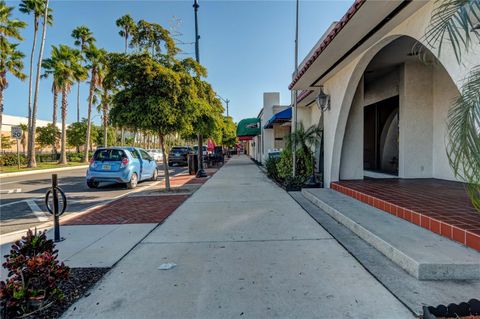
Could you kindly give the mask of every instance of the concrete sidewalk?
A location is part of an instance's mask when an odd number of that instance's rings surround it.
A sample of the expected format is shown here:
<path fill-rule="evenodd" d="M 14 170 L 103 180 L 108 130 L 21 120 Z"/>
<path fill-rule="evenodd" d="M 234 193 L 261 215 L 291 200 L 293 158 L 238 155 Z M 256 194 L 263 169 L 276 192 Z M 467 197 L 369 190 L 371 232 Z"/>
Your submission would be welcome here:
<path fill-rule="evenodd" d="M 66 318 L 331 318 L 412 318 L 411 312 L 383 287 L 285 192 L 268 179 L 246 156 L 234 158 L 170 216 L 164 224 L 157 228 L 112 269 L 94 288 L 90 295 L 80 300 L 65 313 Z M 169 270 L 158 270 L 159 265 L 168 262 L 177 263 L 176 267 Z"/>

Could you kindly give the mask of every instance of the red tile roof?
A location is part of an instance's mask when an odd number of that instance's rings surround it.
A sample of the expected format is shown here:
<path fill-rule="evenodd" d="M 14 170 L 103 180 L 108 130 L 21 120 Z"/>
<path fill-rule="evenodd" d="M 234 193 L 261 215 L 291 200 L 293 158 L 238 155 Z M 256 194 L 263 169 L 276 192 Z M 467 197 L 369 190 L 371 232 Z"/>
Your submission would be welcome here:
<path fill-rule="evenodd" d="M 321 45 L 314 52 L 307 61 L 302 68 L 294 78 L 292 82 L 289 86 L 290 90 L 306 72 L 310 67 L 316 60 L 320 55 L 328 46 L 343 28 L 351 19 L 359 9 L 367 0 L 356 0 L 353 4 L 342 18 L 325 38 Z"/>

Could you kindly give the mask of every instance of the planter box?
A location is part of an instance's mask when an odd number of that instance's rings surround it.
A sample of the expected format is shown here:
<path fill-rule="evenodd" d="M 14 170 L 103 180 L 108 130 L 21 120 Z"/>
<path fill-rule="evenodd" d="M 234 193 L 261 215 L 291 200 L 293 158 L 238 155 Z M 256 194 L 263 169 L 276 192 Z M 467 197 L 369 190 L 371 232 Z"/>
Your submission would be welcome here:
<path fill-rule="evenodd" d="M 452 303 L 447 306 L 444 305 L 440 305 L 436 307 L 426 306 L 423 307 L 423 319 L 434 319 L 439 317 L 454 318 L 462 317 L 466 316 L 475 315 L 480 316 L 480 301 L 476 299 L 471 299 L 470 301 L 457 304 Z"/>

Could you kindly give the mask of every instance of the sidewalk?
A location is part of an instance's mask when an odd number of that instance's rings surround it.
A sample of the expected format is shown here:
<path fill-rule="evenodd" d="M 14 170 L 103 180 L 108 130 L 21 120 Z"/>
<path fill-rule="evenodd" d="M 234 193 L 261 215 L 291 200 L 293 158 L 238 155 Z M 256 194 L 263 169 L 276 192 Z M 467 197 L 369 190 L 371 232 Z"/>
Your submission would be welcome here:
<path fill-rule="evenodd" d="M 90 295 L 81 299 L 65 313 L 64 318 L 328 318 L 411 318 L 412 314 L 380 284 L 287 194 L 273 183 L 245 156 L 233 158 L 216 174 L 173 213 L 164 224 L 154 230 L 107 274 L 92 290 Z M 158 270 L 159 265 L 168 262 L 177 263 L 176 267 L 169 270 Z"/>

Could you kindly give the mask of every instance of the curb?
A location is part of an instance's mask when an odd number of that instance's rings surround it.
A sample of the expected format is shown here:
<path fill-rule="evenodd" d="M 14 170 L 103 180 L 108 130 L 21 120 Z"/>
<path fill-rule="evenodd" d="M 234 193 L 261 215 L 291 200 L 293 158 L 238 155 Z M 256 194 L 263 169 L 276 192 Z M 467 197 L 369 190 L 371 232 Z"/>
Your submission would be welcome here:
<path fill-rule="evenodd" d="M 21 172 L 4 173 L 0 173 L 0 178 L 13 177 L 31 175 L 45 173 L 63 171 L 79 169 L 84 169 L 88 168 L 88 165 L 82 165 L 78 166 L 66 167 L 47 169 L 34 170 Z"/>

